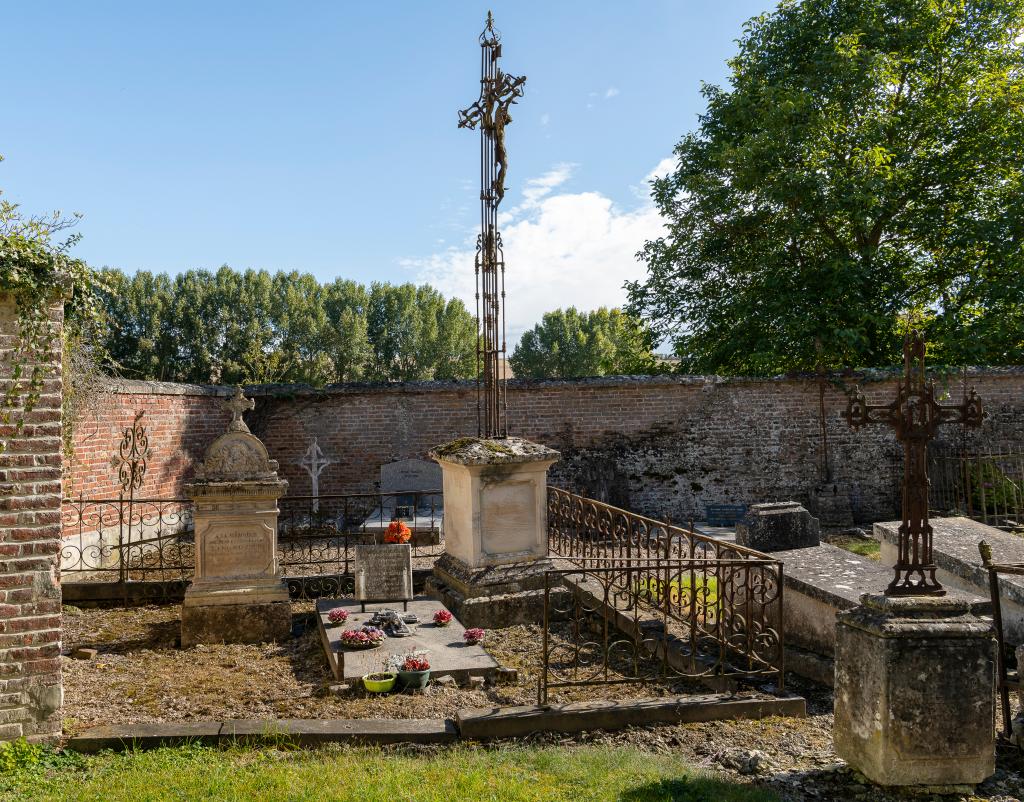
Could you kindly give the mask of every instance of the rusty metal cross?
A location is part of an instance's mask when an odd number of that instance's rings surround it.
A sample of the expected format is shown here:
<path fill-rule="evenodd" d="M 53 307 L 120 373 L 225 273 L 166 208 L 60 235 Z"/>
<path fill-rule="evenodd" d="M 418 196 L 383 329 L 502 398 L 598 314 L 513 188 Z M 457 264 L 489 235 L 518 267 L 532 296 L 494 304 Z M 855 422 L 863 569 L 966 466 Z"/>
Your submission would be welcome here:
<path fill-rule="evenodd" d="M 958 405 L 942 405 L 936 401 L 934 382 L 925 378 L 925 342 L 919 331 L 910 331 L 904 339 L 904 374 L 893 402 L 885 405 L 870 405 L 856 386 L 842 416 L 854 430 L 869 424 L 886 424 L 892 427 L 904 450 L 904 474 L 902 484 L 902 521 L 899 530 L 898 559 L 894 567 L 895 575 L 885 593 L 892 596 L 944 595 L 945 591 L 936 577 L 932 549 L 932 530 L 928 515 L 927 446 L 941 424 L 961 424 L 971 427 L 980 426 L 985 416 L 981 400 L 972 388 Z"/>
<path fill-rule="evenodd" d="M 504 196 L 508 161 L 505 143 L 505 127 L 512 122 L 510 107 L 523 95 L 526 78 L 507 75 L 497 65 L 501 54 L 500 34 L 495 30 L 492 15 L 488 12 L 486 26 L 479 38 L 481 49 L 480 98 L 466 109 L 459 111 L 458 128 L 480 129 L 481 155 L 481 231 L 478 237 L 475 262 L 476 284 L 477 350 L 477 395 L 478 435 L 482 437 L 507 437 L 504 362 L 506 351 L 506 332 L 504 310 L 504 261 L 501 237 L 497 226 L 497 209 Z"/>

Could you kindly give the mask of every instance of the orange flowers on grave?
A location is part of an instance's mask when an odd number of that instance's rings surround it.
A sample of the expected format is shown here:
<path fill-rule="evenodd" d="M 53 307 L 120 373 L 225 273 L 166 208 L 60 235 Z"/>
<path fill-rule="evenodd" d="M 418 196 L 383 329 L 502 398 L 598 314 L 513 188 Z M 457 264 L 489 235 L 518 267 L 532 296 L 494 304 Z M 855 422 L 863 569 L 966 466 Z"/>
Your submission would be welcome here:
<path fill-rule="evenodd" d="M 384 536 L 384 542 L 391 544 L 401 544 L 408 543 L 411 539 L 412 533 L 409 527 L 403 522 L 396 519 L 391 522 L 388 527 Z"/>

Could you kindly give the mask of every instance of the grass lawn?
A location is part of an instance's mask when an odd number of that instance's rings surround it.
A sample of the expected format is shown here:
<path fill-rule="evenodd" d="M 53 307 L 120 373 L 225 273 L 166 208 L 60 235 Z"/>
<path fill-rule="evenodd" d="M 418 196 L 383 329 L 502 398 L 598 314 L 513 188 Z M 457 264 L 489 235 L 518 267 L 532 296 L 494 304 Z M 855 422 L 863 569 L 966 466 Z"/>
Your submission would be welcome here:
<path fill-rule="evenodd" d="M 876 561 L 880 559 L 880 542 L 876 540 L 844 536 L 836 536 L 826 541 L 833 545 L 856 554 L 867 557 Z"/>
<path fill-rule="evenodd" d="M 453 802 L 544 800 L 647 802 L 778 802 L 775 794 L 696 772 L 678 757 L 633 749 L 592 746 L 566 747 L 447 748 L 428 752 L 335 747 L 312 751 L 234 748 L 222 750 L 194 746 L 133 753 L 85 756 L 24 747 L 16 760 L 5 761 L 0 749 L 0 800 L 100 800 L 104 802 L 152 800 L 356 800 L 368 802 L 438 801 Z"/>

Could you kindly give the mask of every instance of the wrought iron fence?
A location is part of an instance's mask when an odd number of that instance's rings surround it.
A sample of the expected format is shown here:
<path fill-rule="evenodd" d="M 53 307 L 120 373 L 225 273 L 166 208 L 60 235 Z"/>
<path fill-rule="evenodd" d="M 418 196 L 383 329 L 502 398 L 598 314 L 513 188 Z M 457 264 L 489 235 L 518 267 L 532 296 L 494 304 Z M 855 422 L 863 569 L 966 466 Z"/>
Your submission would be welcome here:
<path fill-rule="evenodd" d="M 643 682 L 658 678 L 669 681 L 733 678 L 774 677 L 779 690 L 784 689 L 783 563 L 759 552 L 551 487 L 548 491 L 549 552 L 574 567 L 549 571 L 546 575 L 542 680 L 538 696 L 545 703 L 550 689 L 583 685 Z"/>
<path fill-rule="evenodd" d="M 633 560 L 676 559 L 767 559 L 764 553 L 702 534 L 691 529 L 656 520 L 554 487 L 548 487 L 548 533 L 550 554 L 577 562 L 598 560 L 612 562 Z"/>
<path fill-rule="evenodd" d="M 942 444 L 934 444 L 929 453 L 929 505 L 932 510 L 945 515 L 963 515 L 996 527 L 1011 530 L 1024 530 L 1024 448 L 1017 446 L 1005 446 L 994 449 L 965 450 Z"/>
<path fill-rule="evenodd" d="M 343 594 L 350 586 L 354 545 L 382 542 L 389 523 L 397 516 L 411 529 L 414 566 L 427 569 L 443 550 L 443 507 L 441 491 L 285 497 L 279 500 L 278 562 L 294 597 L 303 598 Z M 195 548 L 191 499 L 139 499 L 123 494 L 115 499 L 68 499 L 63 503 L 61 569 L 66 581 L 135 583 L 155 581 L 180 585 L 194 576 Z"/>
<path fill-rule="evenodd" d="M 546 703 L 551 689 L 581 686 L 662 681 L 676 683 L 688 680 L 773 678 L 779 691 L 784 690 L 783 573 L 780 561 L 748 558 L 744 559 L 663 559 L 651 562 L 618 560 L 612 565 L 590 565 L 550 571 L 546 573 L 540 703 Z M 568 587 L 569 593 L 552 591 Z"/>

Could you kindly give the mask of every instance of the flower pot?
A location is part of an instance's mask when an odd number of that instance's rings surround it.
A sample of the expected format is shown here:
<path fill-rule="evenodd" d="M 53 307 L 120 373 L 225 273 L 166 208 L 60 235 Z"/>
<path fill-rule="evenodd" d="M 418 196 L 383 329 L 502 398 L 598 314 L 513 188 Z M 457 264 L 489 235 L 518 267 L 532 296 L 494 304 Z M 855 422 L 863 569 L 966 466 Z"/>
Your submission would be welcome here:
<path fill-rule="evenodd" d="M 483 643 L 483 638 L 479 639 L 466 639 L 465 641 L 466 645 L 472 646 L 477 645 Z"/>
<path fill-rule="evenodd" d="M 398 673 L 398 680 L 401 687 L 405 689 L 422 689 L 426 687 L 429 681 L 430 673 L 430 669 L 420 671 L 408 671 L 400 670 Z"/>
<path fill-rule="evenodd" d="M 451 621 L 443 621 L 445 622 L 438 621 L 434 621 L 434 626 L 439 627 L 447 627 L 450 625 Z"/>
<path fill-rule="evenodd" d="M 384 672 L 380 674 L 369 674 L 362 677 L 363 684 L 367 691 L 373 693 L 385 693 L 389 692 L 394 688 L 397 677 L 395 673 L 387 673 L 387 679 L 370 679 L 371 676 L 376 677 L 381 676 Z"/>

